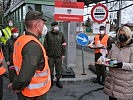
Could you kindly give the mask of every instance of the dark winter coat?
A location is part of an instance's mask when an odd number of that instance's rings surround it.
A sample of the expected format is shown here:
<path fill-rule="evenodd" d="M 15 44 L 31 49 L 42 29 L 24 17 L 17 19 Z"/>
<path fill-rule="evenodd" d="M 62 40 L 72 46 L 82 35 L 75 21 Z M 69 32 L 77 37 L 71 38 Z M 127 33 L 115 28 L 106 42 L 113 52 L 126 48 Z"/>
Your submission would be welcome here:
<path fill-rule="evenodd" d="M 53 32 L 51 31 L 47 33 L 45 37 L 44 44 L 45 49 L 46 49 L 48 57 L 52 57 L 57 58 L 58 57 L 65 56 L 65 46 L 61 45 L 64 43 L 66 43 L 64 36 L 62 32 Z"/>
<path fill-rule="evenodd" d="M 4 54 L 6 62 L 8 62 L 9 60 L 11 67 L 13 64 L 12 58 L 14 57 L 12 57 L 13 53 L 14 43 L 16 41 L 15 37 L 14 39 L 12 35 L 11 38 L 7 40 L 6 44 L 4 48 Z"/>

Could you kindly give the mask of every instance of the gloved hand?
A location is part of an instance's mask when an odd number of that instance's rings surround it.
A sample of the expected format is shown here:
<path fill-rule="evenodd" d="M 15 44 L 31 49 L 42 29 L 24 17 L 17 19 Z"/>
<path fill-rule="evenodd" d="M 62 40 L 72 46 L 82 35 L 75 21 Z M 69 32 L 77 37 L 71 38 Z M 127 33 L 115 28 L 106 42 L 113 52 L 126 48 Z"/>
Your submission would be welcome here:
<path fill-rule="evenodd" d="M 119 62 L 115 64 L 114 65 L 112 68 L 122 68 L 123 64 L 122 62 Z"/>

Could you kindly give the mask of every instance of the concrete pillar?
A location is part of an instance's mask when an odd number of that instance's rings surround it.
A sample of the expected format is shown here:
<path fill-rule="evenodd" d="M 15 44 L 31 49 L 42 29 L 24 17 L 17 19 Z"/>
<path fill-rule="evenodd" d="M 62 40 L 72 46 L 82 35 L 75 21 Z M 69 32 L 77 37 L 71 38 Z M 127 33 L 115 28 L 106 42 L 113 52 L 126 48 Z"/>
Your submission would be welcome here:
<path fill-rule="evenodd" d="M 68 22 L 64 23 L 63 27 L 64 25 L 64 33 L 67 43 L 67 48 L 66 49 L 67 53 L 66 51 L 66 56 L 64 60 L 64 68 L 72 67 L 76 66 L 76 40 L 75 42 L 76 38 L 76 35 L 75 37 L 76 34 L 75 35 L 76 32 L 76 23 L 72 22 Z"/>
<path fill-rule="evenodd" d="M 65 22 L 63 26 L 64 26 L 64 31 L 67 43 L 67 49 L 66 47 L 67 51 L 66 54 L 66 58 L 64 60 L 64 66 L 65 64 L 64 68 L 73 67 L 77 66 L 76 65 L 76 22 Z M 74 2 L 78 1 L 76 0 L 70 0 L 68 1 Z"/>

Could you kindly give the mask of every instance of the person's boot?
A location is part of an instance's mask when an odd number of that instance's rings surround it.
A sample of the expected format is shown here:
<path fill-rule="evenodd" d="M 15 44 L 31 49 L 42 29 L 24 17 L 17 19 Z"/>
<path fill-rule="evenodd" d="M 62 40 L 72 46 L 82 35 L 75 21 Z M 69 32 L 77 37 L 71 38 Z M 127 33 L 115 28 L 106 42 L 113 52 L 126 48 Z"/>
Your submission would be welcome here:
<path fill-rule="evenodd" d="M 56 86 L 60 88 L 63 88 L 63 86 L 59 80 L 60 79 L 57 79 Z"/>
<path fill-rule="evenodd" d="M 54 78 L 51 74 L 51 89 L 53 87 L 54 83 L 53 78 L 54 80 Z"/>
<path fill-rule="evenodd" d="M 93 83 L 100 83 L 100 76 L 96 76 L 98 77 L 94 80 L 93 79 Z"/>
<path fill-rule="evenodd" d="M 53 79 L 51 79 L 51 88 L 52 88 L 54 84 L 53 83 Z"/>
<path fill-rule="evenodd" d="M 101 80 L 100 85 L 104 85 L 105 83 L 105 77 L 102 77 L 102 82 Z"/>

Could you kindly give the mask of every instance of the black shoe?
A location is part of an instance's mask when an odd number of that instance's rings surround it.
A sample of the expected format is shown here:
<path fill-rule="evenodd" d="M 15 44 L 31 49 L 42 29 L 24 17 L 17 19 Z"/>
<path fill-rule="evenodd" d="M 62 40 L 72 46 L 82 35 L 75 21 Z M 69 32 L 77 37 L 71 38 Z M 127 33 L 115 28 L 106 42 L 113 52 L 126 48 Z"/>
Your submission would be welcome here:
<path fill-rule="evenodd" d="M 93 83 L 99 83 L 101 82 L 97 79 L 95 79 L 94 78 Z"/>
<path fill-rule="evenodd" d="M 49 88 L 52 88 L 54 84 L 54 82 L 52 78 L 51 81 L 51 87 Z"/>
<path fill-rule="evenodd" d="M 58 88 L 63 88 L 63 87 L 60 81 L 58 81 L 57 80 L 56 85 Z"/>
<path fill-rule="evenodd" d="M 102 85 L 105 85 L 105 82 L 103 81 L 98 84 Z"/>
<path fill-rule="evenodd" d="M 51 87 L 50 88 L 54 87 L 53 86 L 53 82 L 51 82 Z"/>
<path fill-rule="evenodd" d="M 104 85 L 105 83 L 105 77 L 102 77 L 102 82 L 101 80 L 100 85 Z"/>

